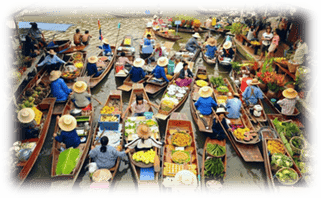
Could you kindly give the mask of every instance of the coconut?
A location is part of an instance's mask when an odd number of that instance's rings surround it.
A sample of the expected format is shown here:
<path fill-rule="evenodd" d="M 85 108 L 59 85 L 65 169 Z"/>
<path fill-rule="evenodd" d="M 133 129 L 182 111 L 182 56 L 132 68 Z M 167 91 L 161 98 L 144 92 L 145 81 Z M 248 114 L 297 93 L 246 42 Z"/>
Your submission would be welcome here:
<path fill-rule="evenodd" d="M 28 97 L 32 95 L 34 91 L 32 91 L 34 90 L 30 88 L 26 90 L 25 95 Z"/>
<path fill-rule="evenodd" d="M 32 102 L 34 99 L 35 98 L 31 96 L 28 98 L 29 102 Z"/>
<path fill-rule="evenodd" d="M 29 101 L 25 101 L 24 104 L 27 108 L 28 107 L 30 106 L 30 102 Z"/>

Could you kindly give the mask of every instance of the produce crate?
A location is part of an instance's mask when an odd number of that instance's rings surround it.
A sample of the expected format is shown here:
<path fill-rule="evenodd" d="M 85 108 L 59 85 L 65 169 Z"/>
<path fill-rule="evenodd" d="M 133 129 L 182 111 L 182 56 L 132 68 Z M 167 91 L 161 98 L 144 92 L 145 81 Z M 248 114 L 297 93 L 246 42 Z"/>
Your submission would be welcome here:
<path fill-rule="evenodd" d="M 118 114 L 113 115 L 116 116 L 118 118 L 118 122 L 109 122 L 101 121 L 101 117 L 104 116 L 114 116 L 111 114 L 100 114 L 99 117 L 98 121 L 100 129 L 101 130 L 118 130 L 119 127 L 120 115 Z"/>

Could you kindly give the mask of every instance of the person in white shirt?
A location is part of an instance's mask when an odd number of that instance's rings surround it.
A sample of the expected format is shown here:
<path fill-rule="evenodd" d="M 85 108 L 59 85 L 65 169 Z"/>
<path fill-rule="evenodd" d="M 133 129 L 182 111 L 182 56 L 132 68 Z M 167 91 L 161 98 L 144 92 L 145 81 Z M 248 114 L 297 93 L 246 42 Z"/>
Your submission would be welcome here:
<path fill-rule="evenodd" d="M 273 37 L 273 35 L 271 31 L 271 27 L 267 25 L 266 32 L 264 32 L 261 38 L 262 42 L 261 48 L 261 52 L 260 59 L 258 60 L 262 60 L 263 56 L 264 56 L 265 52 L 268 52 L 268 49 L 271 43 L 271 41 Z"/>
<path fill-rule="evenodd" d="M 305 41 L 304 43 L 301 37 L 300 35 L 300 37 L 296 43 L 295 48 L 296 50 L 293 56 L 293 61 L 299 64 L 303 64 L 304 60 L 304 56 L 308 53 L 308 47 Z"/>

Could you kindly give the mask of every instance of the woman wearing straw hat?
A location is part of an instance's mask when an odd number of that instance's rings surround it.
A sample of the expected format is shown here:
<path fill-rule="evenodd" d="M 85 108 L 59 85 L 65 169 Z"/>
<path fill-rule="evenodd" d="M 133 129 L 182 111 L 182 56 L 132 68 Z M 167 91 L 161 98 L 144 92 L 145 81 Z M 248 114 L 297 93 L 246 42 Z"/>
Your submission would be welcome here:
<path fill-rule="evenodd" d="M 239 118 L 241 114 L 240 112 L 242 104 L 242 103 L 239 98 L 240 96 L 239 94 L 235 92 L 234 94 L 234 98 L 230 99 L 229 98 L 226 102 L 226 109 L 228 113 L 227 118 L 236 119 L 238 119 Z"/>
<path fill-rule="evenodd" d="M 101 75 L 105 69 L 100 67 L 97 67 L 96 62 L 97 64 L 98 58 L 97 56 L 92 56 L 88 58 L 87 69 L 87 75 L 90 76 L 97 77 Z"/>
<path fill-rule="evenodd" d="M 213 90 L 212 88 L 208 86 L 203 86 L 205 87 L 200 88 L 198 92 L 200 97 L 199 98 L 195 103 L 195 106 L 197 110 L 199 110 L 202 115 L 208 115 L 212 114 L 212 108 L 216 109 L 217 105 L 217 104 L 212 97 Z"/>
<path fill-rule="evenodd" d="M 69 95 L 72 91 L 72 90 L 68 88 L 68 87 L 62 78 L 60 78 L 61 74 L 61 71 L 57 70 L 58 71 L 53 70 L 55 71 L 51 71 L 49 78 L 50 82 L 51 92 L 52 96 L 56 98 L 56 102 L 63 102 L 67 100 Z"/>
<path fill-rule="evenodd" d="M 248 105 L 253 105 L 257 104 L 258 100 L 259 99 L 263 99 L 263 94 L 260 88 L 259 89 L 256 85 L 260 84 L 259 83 L 258 79 L 254 79 L 251 81 L 249 81 L 249 87 L 248 85 L 242 94 L 243 99 L 246 103 Z"/>
<path fill-rule="evenodd" d="M 76 81 L 78 82 L 74 83 L 73 88 L 74 94 L 71 95 L 70 98 L 74 103 L 76 107 L 80 108 L 84 108 L 88 106 L 90 104 L 90 100 L 88 98 L 92 97 L 91 96 L 87 91 L 87 84 L 83 81 Z"/>
<path fill-rule="evenodd" d="M 276 102 L 275 105 L 280 110 L 282 114 L 290 115 L 294 113 L 296 103 L 299 98 L 298 95 L 297 91 L 292 88 L 288 88 L 282 92 L 282 94 L 285 98 Z"/>
<path fill-rule="evenodd" d="M 57 133 L 52 134 L 56 141 L 60 142 L 65 144 L 66 149 L 67 149 L 71 147 L 75 148 L 79 146 L 80 142 L 80 138 L 77 133 L 75 129 L 77 125 L 77 121 L 76 121 L 75 117 L 74 117 L 70 115 L 63 115 L 60 119 L 59 117 L 58 125 L 62 130 L 60 133 L 60 135 L 55 134 Z"/>
<path fill-rule="evenodd" d="M 142 124 L 137 127 L 137 133 L 138 137 L 132 141 L 126 144 L 125 147 L 130 149 L 134 149 L 137 151 L 144 150 L 148 150 L 153 147 L 161 148 L 164 144 L 164 142 L 160 142 L 151 137 L 151 131 L 150 129 L 147 125 L 143 124 Z"/>
<path fill-rule="evenodd" d="M 232 48 L 232 43 L 231 41 L 227 41 L 223 44 L 223 48 L 222 46 L 223 53 L 222 57 L 226 57 L 232 59 L 233 59 L 233 57 L 235 53 L 233 49 Z"/>
<path fill-rule="evenodd" d="M 107 38 L 105 38 L 102 40 L 103 44 L 102 46 L 98 46 L 98 48 L 102 49 L 103 55 L 104 56 L 112 56 L 113 54 L 112 55 L 112 50 L 110 46 Z"/>
<path fill-rule="evenodd" d="M 37 65 L 37 67 L 40 67 L 44 65 L 45 63 L 46 65 L 46 69 L 49 73 L 53 70 L 59 70 L 59 69 L 61 65 L 61 64 L 65 64 L 66 62 L 61 59 L 57 56 L 55 51 L 52 49 L 50 49 L 47 56 L 45 58 L 42 62 Z"/>
<path fill-rule="evenodd" d="M 165 57 L 160 57 L 157 61 L 157 65 L 153 71 L 152 70 L 151 74 L 154 74 L 155 78 L 159 79 L 163 79 L 167 82 L 169 82 L 169 81 L 166 76 L 164 67 L 168 65 L 168 59 Z"/>
<path fill-rule="evenodd" d="M 214 119 L 213 118 L 213 123 L 212 127 L 213 133 L 209 133 L 210 138 L 215 139 L 221 140 L 226 138 L 226 134 L 225 134 L 224 130 L 233 131 L 229 128 L 228 123 L 228 121 L 225 116 L 229 113 L 226 111 L 225 110 L 224 106 L 219 106 L 216 111 L 216 115 Z M 222 127 L 223 125 L 224 129 Z"/>
<path fill-rule="evenodd" d="M 188 63 L 184 62 L 183 65 L 183 69 L 181 69 L 179 76 L 179 77 L 176 81 L 175 83 L 179 86 L 181 87 L 184 86 L 188 86 L 191 82 L 192 84 L 193 79 L 191 78 L 193 78 L 193 74 L 189 68 L 188 67 Z"/>
<path fill-rule="evenodd" d="M 22 108 L 18 113 L 18 120 L 20 121 L 22 130 L 22 134 L 23 138 L 21 139 L 27 139 L 34 138 L 38 137 L 39 133 L 39 129 L 35 120 L 34 121 L 35 116 L 35 112 L 30 108 Z"/>
<path fill-rule="evenodd" d="M 206 42 L 206 47 L 205 45 L 206 52 L 205 54 L 208 58 L 213 59 L 214 59 L 216 51 L 217 51 L 217 47 L 216 46 L 217 42 L 215 38 L 211 38 L 210 36 Z"/>
<path fill-rule="evenodd" d="M 188 42 L 187 42 L 185 47 L 186 49 L 187 50 L 193 53 L 195 53 L 197 48 L 201 48 L 202 47 L 198 44 L 197 39 L 201 38 L 198 32 L 197 32 L 192 35 L 192 39 L 191 37 Z"/>
<path fill-rule="evenodd" d="M 133 67 L 131 69 L 129 73 L 130 76 L 131 74 L 131 80 L 136 83 L 137 82 L 144 78 L 146 74 L 142 68 L 143 64 L 144 66 L 145 61 L 143 59 L 139 58 L 135 59 L 135 60 L 133 64 Z"/>

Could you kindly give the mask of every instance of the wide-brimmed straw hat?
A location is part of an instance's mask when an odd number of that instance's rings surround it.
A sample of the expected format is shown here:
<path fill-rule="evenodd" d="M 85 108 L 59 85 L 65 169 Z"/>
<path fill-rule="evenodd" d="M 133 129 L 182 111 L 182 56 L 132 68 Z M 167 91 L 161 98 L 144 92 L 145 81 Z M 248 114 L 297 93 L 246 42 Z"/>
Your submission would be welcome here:
<path fill-rule="evenodd" d="M 112 178 L 112 174 L 111 174 L 110 170 L 106 169 L 99 169 L 97 170 L 93 173 L 92 178 L 94 182 L 105 182 L 111 179 Z"/>
<path fill-rule="evenodd" d="M 50 72 L 49 80 L 52 81 L 54 81 L 58 79 L 61 75 L 61 71 L 57 70 L 54 70 Z"/>
<path fill-rule="evenodd" d="M 56 53 L 53 49 L 50 49 L 48 53 L 48 54 L 53 55 L 57 54 Z"/>
<path fill-rule="evenodd" d="M 255 80 L 254 78 L 250 84 L 251 85 L 258 85 L 259 83 L 258 79 L 255 78 Z"/>
<path fill-rule="evenodd" d="M 218 107 L 216 111 L 216 114 L 221 113 L 228 114 L 228 112 L 224 110 L 226 109 L 223 107 Z"/>
<path fill-rule="evenodd" d="M 297 91 L 292 88 L 288 88 L 282 92 L 282 95 L 287 98 L 291 99 L 296 98 L 298 94 Z"/>
<path fill-rule="evenodd" d="M 201 97 L 206 98 L 211 96 L 213 92 L 213 89 L 211 87 L 207 86 L 204 86 L 200 88 L 198 92 Z"/>
<path fill-rule="evenodd" d="M 133 63 L 133 66 L 136 67 L 142 67 L 144 64 L 144 60 L 140 58 L 138 58 L 136 59 L 135 60 Z"/>
<path fill-rule="evenodd" d="M 214 46 L 218 43 L 217 42 L 215 38 L 208 38 L 207 43 L 207 44 L 211 46 Z"/>
<path fill-rule="evenodd" d="M 198 32 L 197 32 L 192 35 L 192 36 L 196 38 L 201 38 Z"/>
<path fill-rule="evenodd" d="M 101 41 L 105 44 L 109 44 L 108 40 L 109 39 L 105 38 Z"/>
<path fill-rule="evenodd" d="M 87 90 L 87 86 L 86 82 L 82 81 L 76 81 L 78 82 L 74 83 L 73 87 L 73 91 L 77 93 L 82 93 L 86 91 Z"/>
<path fill-rule="evenodd" d="M 77 124 L 77 122 L 75 118 L 76 117 L 74 117 L 70 115 L 63 115 L 59 120 L 58 124 L 61 129 L 67 132 L 71 131 L 76 128 Z"/>
<path fill-rule="evenodd" d="M 225 49 L 227 49 L 231 48 L 232 44 L 232 42 L 230 41 L 226 41 L 223 45 L 224 50 Z"/>
<path fill-rule="evenodd" d="M 96 63 L 98 61 L 98 57 L 96 56 L 92 56 L 88 58 L 88 62 L 91 63 Z"/>
<path fill-rule="evenodd" d="M 161 57 L 157 60 L 157 64 L 162 67 L 164 67 L 168 65 L 168 58 L 164 57 Z"/>
<path fill-rule="evenodd" d="M 149 125 L 144 124 L 140 124 L 142 125 L 139 125 L 137 129 L 137 133 L 138 137 L 145 139 L 149 138 L 151 135 L 151 131 L 149 127 L 147 126 Z"/>
<path fill-rule="evenodd" d="M 196 175 L 192 172 L 188 170 L 182 170 L 180 171 L 175 175 L 176 185 L 180 186 L 181 185 L 185 186 L 188 187 L 186 186 L 192 187 L 196 187 L 197 185 L 197 180 Z"/>
<path fill-rule="evenodd" d="M 18 113 L 18 120 L 22 123 L 28 123 L 32 121 L 35 117 L 35 112 L 30 108 L 25 108 L 21 109 Z"/>
<path fill-rule="evenodd" d="M 235 91 L 233 95 L 239 97 L 241 96 L 236 92 Z"/>

